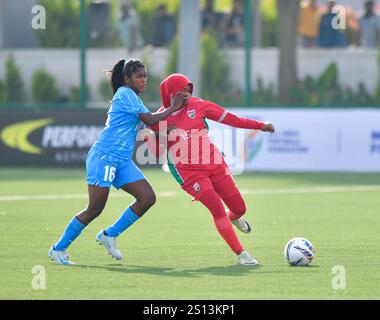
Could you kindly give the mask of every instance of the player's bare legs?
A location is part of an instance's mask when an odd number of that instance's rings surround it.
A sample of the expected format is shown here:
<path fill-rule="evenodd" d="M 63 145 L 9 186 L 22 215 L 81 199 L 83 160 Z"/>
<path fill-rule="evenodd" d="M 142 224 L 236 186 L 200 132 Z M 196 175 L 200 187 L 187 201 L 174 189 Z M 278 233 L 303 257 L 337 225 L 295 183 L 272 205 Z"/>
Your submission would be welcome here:
<path fill-rule="evenodd" d="M 154 192 L 151 186 L 147 180 L 140 180 L 135 182 L 124 185 L 121 189 L 135 197 L 136 201 L 130 206 L 133 211 L 137 216 L 141 217 L 150 207 L 154 205 L 156 201 L 156 197 Z"/>
<path fill-rule="evenodd" d="M 105 187 L 100 187 L 88 185 L 89 202 L 86 209 L 77 214 L 76 217 L 81 223 L 87 226 L 88 224 L 100 215 L 104 208 L 106 204 L 109 194 L 109 188 Z"/>
<path fill-rule="evenodd" d="M 69 258 L 66 250 L 71 244 L 80 234 L 86 226 L 100 214 L 104 208 L 108 198 L 109 188 L 103 187 L 104 188 L 89 185 L 88 188 L 89 201 L 86 209 L 79 213 L 71 220 L 58 241 L 52 245 L 48 253 L 48 257 L 59 264 L 66 265 L 74 264 Z"/>
<path fill-rule="evenodd" d="M 142 216 L 156 201 L 156 197 L 152 188 L 146 179 L 142 179 L 125 185 L 121 187 L 122 190 L 132 195 L 136 199 L 134 203 L 128 207 L 115 223 L 106 229 L 99 232 L 96 238 L 97 242 L 105 247 L 110 255 L 117 260 L 122 259 L 122 255 L 116 246 L 116 238 Z"/>

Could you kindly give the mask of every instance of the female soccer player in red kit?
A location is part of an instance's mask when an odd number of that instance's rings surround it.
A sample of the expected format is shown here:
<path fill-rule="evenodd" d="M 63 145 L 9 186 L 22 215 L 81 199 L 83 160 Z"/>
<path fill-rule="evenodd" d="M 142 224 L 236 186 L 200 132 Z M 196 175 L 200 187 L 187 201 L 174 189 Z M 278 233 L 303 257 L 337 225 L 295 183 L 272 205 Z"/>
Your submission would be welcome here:
<path fill-rule="evenodd" d="M 270 123 L 258 121 L 236 116 L 213 102 L 194 97 L 190 97 L 184 108 L 166 118 L 168 128 L 172 129 L 167 137 L 168 157 L 169 169 L 184 190 L 209 209 L 213 217 L 215 226 L 219 233 L 237 256 L 239 263 L 243 265 L 254 265 L 259 264 L 244 249 L 233 228 L 231 222 L 242 232 L 247 233 L 251 231 L 250 225 L 243 216 L 246 211 L 245 202 L 233 179 L 229 169 L 217 147 L 213 145 L 207 133 L 207 125 L 205 118 L 238 128 L 255 129 L 273 133 L 275 127 Z M 168 108 L 172 99 L 178 91 L 192 94 L 193 85 L 188 78 L 180 74 L 172 74 L 162 81 L 160 87 L 161 97 L 163 105 L 160 110 Z M 152 131 L 159 131 L 159 125 L 151 126 Z M 229 210 L 225 210 L 223 202 L 227 205 Z"/>

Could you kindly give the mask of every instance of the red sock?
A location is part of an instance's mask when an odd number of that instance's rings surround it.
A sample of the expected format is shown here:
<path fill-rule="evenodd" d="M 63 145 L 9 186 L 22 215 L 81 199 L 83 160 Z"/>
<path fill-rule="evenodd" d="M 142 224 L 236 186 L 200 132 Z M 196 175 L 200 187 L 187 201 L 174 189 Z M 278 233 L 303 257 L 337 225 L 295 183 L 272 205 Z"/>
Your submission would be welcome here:
<path fill-rule="evenodd" d="M 203 204 L 208 208 L 212 215 L 214 220 L 214 223 L 219 233 L 234 252 L 237 254 L 241 253 L 243 251 L 243 247 L 237 236 L 227 215 L 221 200 L 218 195 L 214 190 L 209 190 L 202 195 L 199 200 Z"/>

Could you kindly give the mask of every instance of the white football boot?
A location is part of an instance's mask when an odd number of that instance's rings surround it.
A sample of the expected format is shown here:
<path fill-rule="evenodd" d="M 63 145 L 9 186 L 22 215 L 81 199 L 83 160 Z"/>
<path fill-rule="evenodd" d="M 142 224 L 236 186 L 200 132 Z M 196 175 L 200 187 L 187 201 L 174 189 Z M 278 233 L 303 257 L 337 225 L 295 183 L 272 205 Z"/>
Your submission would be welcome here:
<path fill-rule="evenodd" d="M 234 220 L 230 220 L 232 224 L 236 226 L 240 231 L 247 234 L 251 232 L 251 227 L 247 220 L 243 217 L 238 218 L 240 219 Z"/>
<path fill-rule="evenodd" d="M 239 264 L 243 265 L 252 266 L 259 265 L 259 262 L 252 258 L 247 251 L 244 250 L 239 254 L 237 256 Z"/>
<path fill-rule="evenodd" d="M 56 250 L 54 249 L 54 245 L 52 245 L 48 253 L 48 257 L 52 260 L 61 265 L 74 265 L 75 263 L 69 260 L 69 256 L 66 251 L 62 251 Z"/>
<path fill-rule="evenodd" d="M 99 244 L 104 246 L 107 250 L 109 255 L 110 255 L 117 260 L 118 260 L 122 259 L 122 255 L 120 251 L 117 249 L 116 244 L 116 238 L 112 237 L 109 237 L 105 235 L 103 230 L 101 231 L 100 231 L 96 237 L 96 240 Z"/>

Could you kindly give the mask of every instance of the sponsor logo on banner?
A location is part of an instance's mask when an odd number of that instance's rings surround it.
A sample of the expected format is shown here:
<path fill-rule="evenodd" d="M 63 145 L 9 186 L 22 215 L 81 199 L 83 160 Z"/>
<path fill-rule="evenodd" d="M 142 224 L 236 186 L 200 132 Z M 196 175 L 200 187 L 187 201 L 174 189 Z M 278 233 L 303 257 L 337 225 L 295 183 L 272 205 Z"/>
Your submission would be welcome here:
<path fill-rule="evenodd" d="M 28 140 L 28 136 L 35 131 L 53 122 L 53 119 L 49 118 L 47 119 L 41 119 L 24 121 L 12 124 L 4 128 L 1 132 L 0 136 L 4 144 L 9 147 L 20 151 L 25 153 L 36 154 L 41 154 L 42 150 L 40 147 L 33 144 Z"/>
<path fill-rule="evenodd" d="M 304 154 L 309 152 L 309 148 L 305 145 L 302 140 L 302 136 L 300 131 L 296 130 L 288 129 L 290 130 L 284 130 L 279 132 L 272 136 L 269 136 L 268 141 L 268 151 L 275 153 L 287 153 L 292 154 L 296 153 L 300 154 Z"/>
<path fill-rule="evenodd" d="M 103 129 L 103 125 L 99 124 L 105 121 L 102 116 L 90 112 L 86 113 L 77 113 L 74 115 L 66 113 L 51 113 L 47 112 L 45 116 L 38 117 L 38 115 L 32 114 L 27 114 L 9 113 L 9 117 L 4 117 L 0 123 L 0 151 L 3 156 L 0 160 L 0 164 L 7 165 L 36 165 L 63 164 L 61 165 L 79 164 L 83 165 L 89 149 L 96 140 Z"/>
<path fill-rule="evenodd" d="M 230 130 L 229 136 L 224 134 L 229 128 L 220 124 L 211 124 L 212 130 L 223 132 L 223 139 L 216 135 L 213 141 L 218 147 L 226 153 L 226 162 L 233 169 L 243 167 L 243 171 L 258 171 L 321 172 L 380 172 L 380 161 L 380 111 L 359 108 L 355 110 L 337 109 L 316 110 L 306 109 L 275 109 L 255 108 L 249 109 L 230 109 L 235 115 L 258 120 L 262 119 L 272 122 L 276 129 L 275 134 L 239 129 Z M 369 129 L 353 128 L 352 124 L 359 119 L 366 119 Z M 237 133 L 242 134 L 239 138 Z"/>
<path fill-rule="evenodd" d="M 41 154 L 49 148 L 55 149 L 68 148 L 89 148 L 95 141 L 103 128 L 104 127 L 88 126 L 59 126 L 49 125 L 55 120 L 51 119 L 36 119 L 38 120 L 24 121 L 10 125 L 3 129 L 1 133 L 1 138 L 4 144 L 11 148 L 19 150 L 21 152 L 33 154 Z M 38 129 L 43 129 L 41 141 L 36 141 L 34 145 L 28 140 L 28 136 Z"/>
<path fill-rule="evenodd" d="M 45 127 L 43 132 L 42 139 L 41 143 L 44 148 L 50 148 L 54 149 L 67 148 L 69 149 L 74 148 L 90 148 L 96 140 L 100 133 L 103 129 L 103 127 L 91 126 L 74 126 L 49 126 Z"/>
<path fill-rule="evenodd" d="M 253 130 L 246 134 L 245 136 L 242 153 L 244 161 L 250 162 L 253 161 L 262 148 L 263 144 L 263 138 L 257 130 Z"/>
<path fill-rule="evenodd" d="M 293 154 L 297 153 L 300 154 L 304 154 L 309 152 L 309 148 L 303 143 L 301 136 L 301 132 L 296 130 L 283 130 L 285 131 L 279 132 L 272 136 L 268 136 L 266 141 L 267 147 L 267 151 L 272 153 Z M 257 130 L 253 130 L 246 134 L 245 137 L 242 150 L 242 158 L 247 162 L 252 162 L 263 149 L 264 143 L 264 135 Z"/>
<path fill-rule="evenodd" d="M 371 134 L 370 152 L 372 154 L 380 154 L 380 131 L 372 131 Z"/>
<path fill-rule="evenodd" d="M 238 150 L 238 157 L 247 163 L 251 162 L 255 159 L 262 149 L 264 140 L 263 135 L 261 135 L 260 130 L 251 130 L 244 134 L 244 139 L 242 144 L 240 150 Z M 249 115 L 243 114 L 242 117 L 252 118 L 262 122 L 261 116 L 257 115 Z M 237 139 L 237 137 L 234 138 Z"/>

